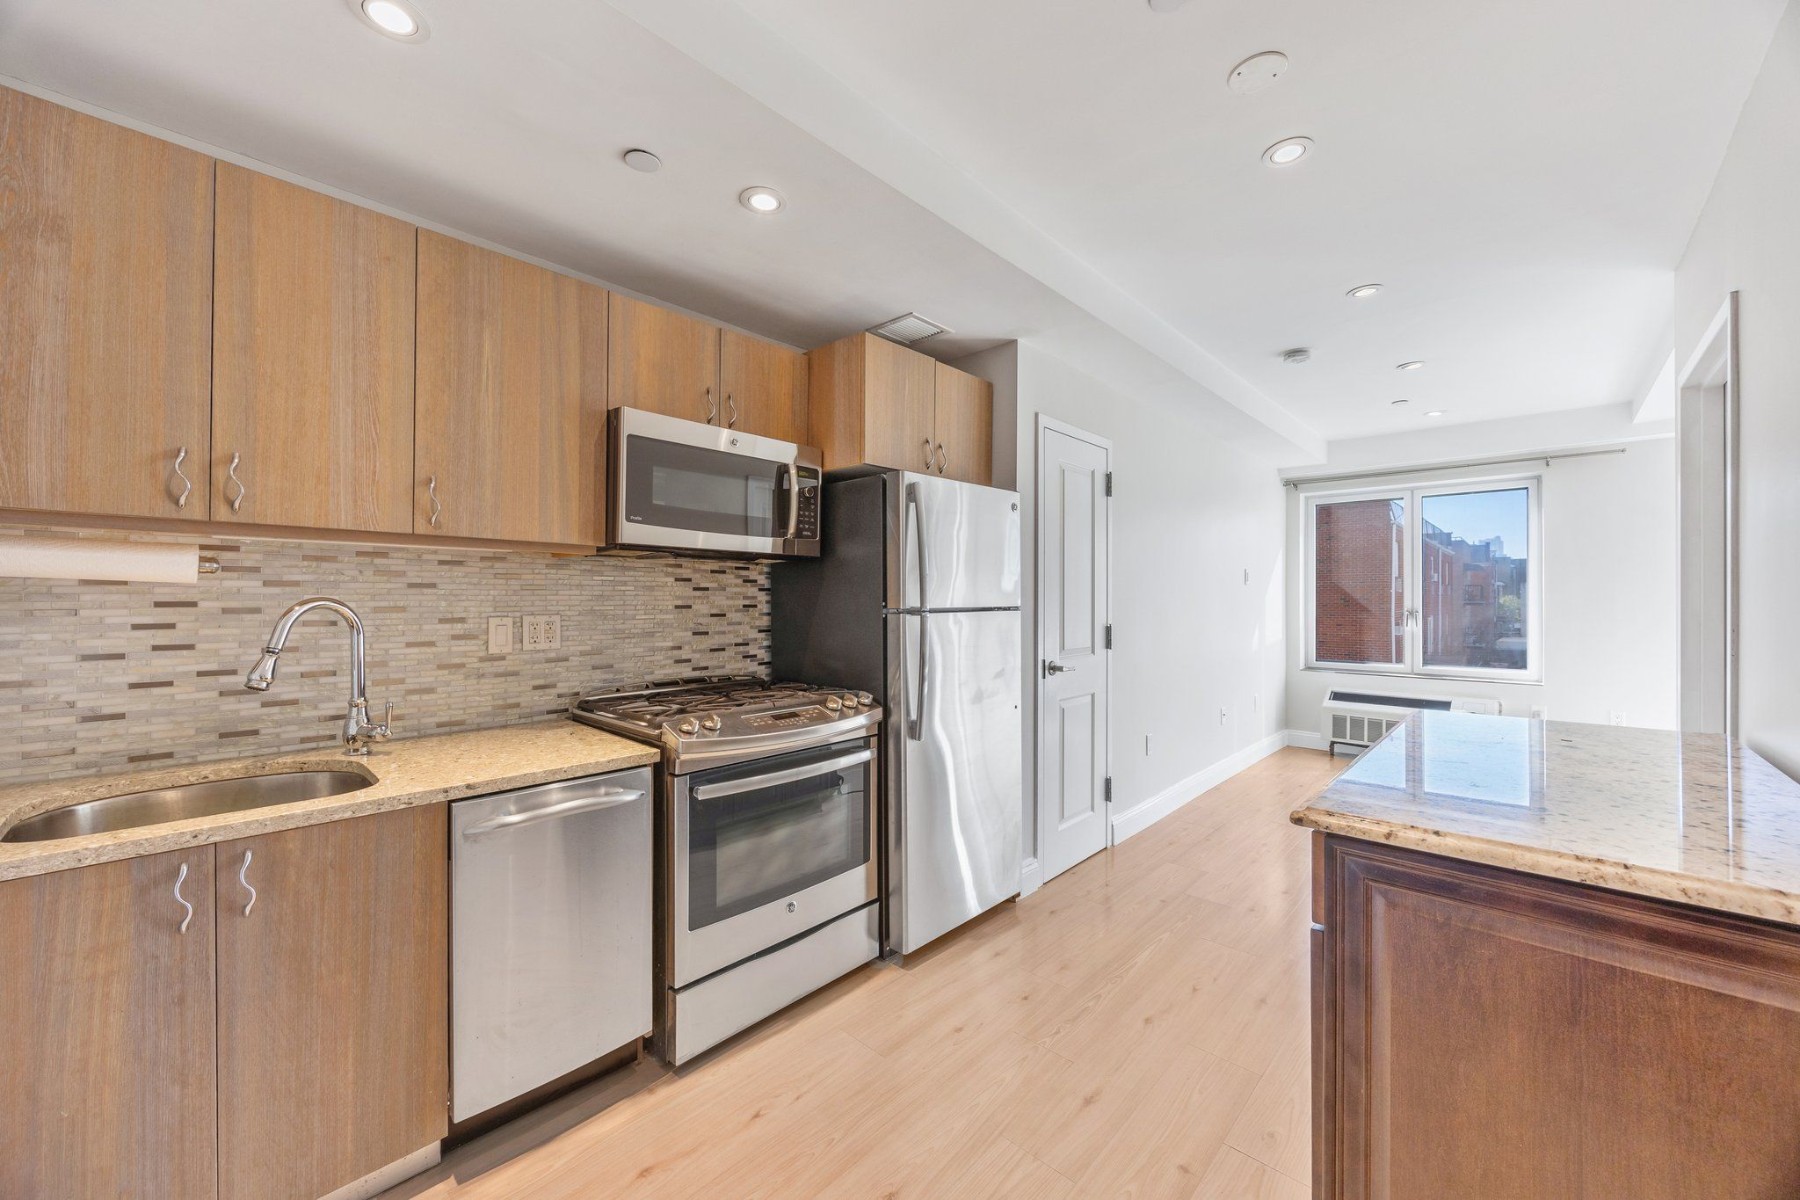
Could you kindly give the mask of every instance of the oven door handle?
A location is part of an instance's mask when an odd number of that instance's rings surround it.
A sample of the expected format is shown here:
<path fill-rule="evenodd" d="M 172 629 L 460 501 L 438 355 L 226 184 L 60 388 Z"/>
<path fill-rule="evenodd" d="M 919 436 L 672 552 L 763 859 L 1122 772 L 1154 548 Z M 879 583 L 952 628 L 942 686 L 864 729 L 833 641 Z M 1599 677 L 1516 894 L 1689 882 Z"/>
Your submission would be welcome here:
<path fill-rule="evenodd" d="M 866 749 L 845 756 L 744 779 L 715 784 L 705 784 L 693 788 L 691 794 L 694 799 L 704 800 L 734 795 L 803 780 L 844 768 L 869 762 L 873 759 L 874 750 Z"/>
<path fill-rule="evenodd" d="M 644 800 L 647 794 L 643 790 L 607 788 L 593 794 L 534 809 L 530 809 L 494 817 L 470 827 L 463 832 L 464 840 L 471 840 L 498 831 Z"/>

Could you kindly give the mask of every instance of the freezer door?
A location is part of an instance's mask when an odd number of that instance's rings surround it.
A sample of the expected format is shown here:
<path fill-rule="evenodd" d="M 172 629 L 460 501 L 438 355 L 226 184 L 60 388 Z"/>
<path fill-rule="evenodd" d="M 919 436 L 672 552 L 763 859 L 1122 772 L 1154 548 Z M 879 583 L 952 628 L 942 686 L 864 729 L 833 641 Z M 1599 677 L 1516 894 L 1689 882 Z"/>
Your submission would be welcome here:
<path fill-rule="evenodd" d="M 888 950 L 909 953 L 1018 892 L 1022 849 L 1020 614 L 999 612 L 897 614 L 889 618 L 890 659 L 898 702 L 889 705 L 888 870 L 886 884 Z"/>
<path fill-rule="evenodd" d="M 1020 530 L 1019 500 L 1014 492 L 907 472 L 892 477 L 889 527 L 900 535 L 890 558 L 897 569 L 890 572 L 889 609 L 969 609 L 1018 607 L 1021 602 Z"/>

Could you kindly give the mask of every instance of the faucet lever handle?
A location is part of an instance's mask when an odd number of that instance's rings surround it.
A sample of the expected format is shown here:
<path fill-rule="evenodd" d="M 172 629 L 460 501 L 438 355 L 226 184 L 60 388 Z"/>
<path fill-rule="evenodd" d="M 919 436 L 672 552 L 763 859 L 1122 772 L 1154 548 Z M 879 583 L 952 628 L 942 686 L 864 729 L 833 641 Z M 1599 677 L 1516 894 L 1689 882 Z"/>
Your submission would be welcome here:
<path fill-rule="evenodd" d="M 388 702 L 385 706 L 384 720 L 380 726 L 383 736 L 387 736 L 391 731 L 393 708 L 392 702 Z"/>

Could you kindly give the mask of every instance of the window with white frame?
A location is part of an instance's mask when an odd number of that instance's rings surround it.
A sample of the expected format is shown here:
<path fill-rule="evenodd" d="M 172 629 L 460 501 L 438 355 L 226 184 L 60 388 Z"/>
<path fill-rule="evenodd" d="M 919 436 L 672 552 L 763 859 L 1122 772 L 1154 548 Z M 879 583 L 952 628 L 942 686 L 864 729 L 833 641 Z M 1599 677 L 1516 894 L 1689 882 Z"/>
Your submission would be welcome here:
<path fill-rule="evenodd" d="M 1308 578 L 1308 666 L 1330 669 L 1535 680 L 1541 671 L 1538 479 L 1522 478 L 1346 492 L 1319 492 L 1306 497 Z"/>

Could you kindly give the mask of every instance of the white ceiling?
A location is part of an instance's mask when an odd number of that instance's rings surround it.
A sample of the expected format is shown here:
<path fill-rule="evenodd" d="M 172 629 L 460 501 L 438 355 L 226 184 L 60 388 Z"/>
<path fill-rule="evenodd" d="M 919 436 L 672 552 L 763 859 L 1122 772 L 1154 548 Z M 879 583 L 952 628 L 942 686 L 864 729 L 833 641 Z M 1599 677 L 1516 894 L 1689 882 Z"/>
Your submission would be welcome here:
<path fill-rule="evenodd" d="M 1391 0 L 1379 6 L 1203 0 L 1161 17 L 1137 0 L 915 0 L 903 5 L 814 0 L 422 0 L 432 37 L 412 46 L 370 33 L 343 0 L 156 0 L 0 0 L 0 75 L 795 345 L 813 345 L 913 308 L 958 330 L 933 351 L 946 357 L 1011 337 L 1042 337 L 1078 366 L 1157 401 L 1201 411 L 1226 438 L 1278 459 L 1316 457 L 1325 438 L 1415 426 L 1431 406 L 1460 421 L 1636 400 L 1666 355 L 1670 277 L 1784 0 L 1519 0 L 1503 6 Z M 1275 90 L 1247 99 L 1225 91 L 1225 71 L 1247 52 L 1282 48 L 1294 65 Z M 1316 154 L 1296 168 L 1272 173 L 1257 158 L 1265 145 L 1291 133 L 1316 138 Z M 734 199 L 750 183 L 780 188 L 791 207 L 774 219 L 751 216 Z M 651 147 L 666 163 L 656 176 L 628 171 L 617 158 L 629 146 Z M 1355 306 L 1341 293 L 1371 279 L 1389 286 L 1381 298 Z M 1293 344 L 1313 347 L 1312 364 L 1284 368 L 1274 355 Z M 1427 358 L 1427 370 L 1398 377 L 1393 363 Z"/>

